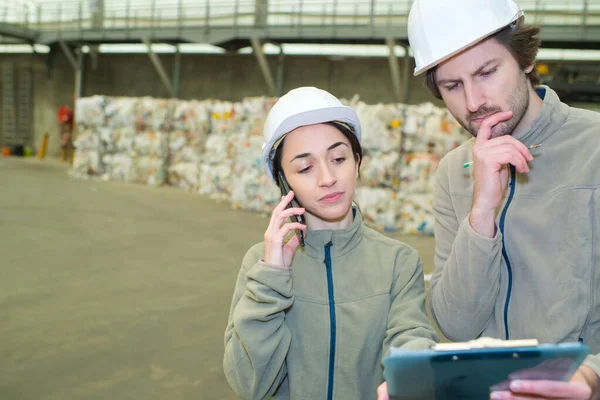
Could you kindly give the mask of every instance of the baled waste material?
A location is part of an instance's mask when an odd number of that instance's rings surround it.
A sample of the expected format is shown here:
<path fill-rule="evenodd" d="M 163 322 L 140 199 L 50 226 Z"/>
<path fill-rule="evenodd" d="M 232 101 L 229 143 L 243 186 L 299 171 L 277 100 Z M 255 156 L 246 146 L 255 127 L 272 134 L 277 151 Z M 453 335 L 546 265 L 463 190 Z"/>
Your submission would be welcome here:
<path fill-rule="evenodd" d="M 96 177 L 157 186 L 166 184 L 211 197 L 216 200 L 230 202 L 233 208 L 269 214 L 280 199 L 280 189 L 270 181 L 262 169 L 260 155 L 263 142 L 262 131 L 266 117 L 277 99 L 268 97 L 251 97 L 239 102 L 216 100 L 188 100 L 95 96 L 78 99 L 76 107 L 76 120 L 79 134 L 75 141 L 76 151 L 71 175 L 79 178 Z M 356 200 L 368 225 L 383 231 L 397 231 L 408 234 L 432 235 L 434 224 L 432 205 L 435 173 L 441 157 L 470 138 L 447 110 L 427 103 L 417 105 L 393 104 L 366 104 L 356 96 L 345 103 L 355 109 L 361 121 L 363 156 Z"/>

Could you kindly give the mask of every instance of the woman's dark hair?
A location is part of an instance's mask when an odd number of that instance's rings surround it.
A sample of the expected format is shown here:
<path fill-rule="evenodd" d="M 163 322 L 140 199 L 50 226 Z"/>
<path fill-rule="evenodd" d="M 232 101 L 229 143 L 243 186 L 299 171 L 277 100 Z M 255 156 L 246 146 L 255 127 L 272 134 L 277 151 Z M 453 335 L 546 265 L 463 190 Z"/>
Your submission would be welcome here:
<path fill-rule="evenodd" d="M 335 121 L 331 121 L 324 124 L 332 126 L 339 130 L 349 141 L 355 161 L 358 162 L 358 167 L 359 175 L 360 177 L 360 168 L 363 156 L 362 148 L 358 139 L 353 131 L 343 123 L 339 123 Z M 284 175 L 282 170 L 281 161 L 285 141 L 285 137 L 279 144 L 276 150 L 273 162 L 273 175 L 277 183 L 280 184 L 279 179 L 279 171 Z"/>
<path fill-rule="evenodd" d="M 522 71 L 534 63 L 541 44 L 541 40 L 538 36 L 540 32 L 540 26 L 528 26 L 523 24 L 523 17 L 514 23 L 508 26 L 491 36 L 506 48 L 512 55 L 518 63 Z M 441 94 L 436 82 L 436 72 L 437 66 L 426 71 L 425 84 L 437 99 L 442 99 Z M 527 75 L 533 87 L 538 86 L 541 82 L 540 76 L 534 67 Z"/>

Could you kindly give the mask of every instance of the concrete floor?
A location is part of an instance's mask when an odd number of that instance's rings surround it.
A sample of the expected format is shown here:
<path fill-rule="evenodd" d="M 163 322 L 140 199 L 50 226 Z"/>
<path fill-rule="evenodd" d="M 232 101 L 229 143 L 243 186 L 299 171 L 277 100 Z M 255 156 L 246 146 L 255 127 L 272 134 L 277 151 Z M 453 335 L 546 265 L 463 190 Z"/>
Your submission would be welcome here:
<path fill-rule="evenodd" d="M 124 183 L 74 180 L 68 177 L 64 166 L 51 161 L 0 159 L 0 399 L 235 399 L 222 372 L 223 332 L 226 324 L 234 282 L 245 250 L 262 238 L 268 220 L 257 214 L 231 210 L 227 204 L 217 204 L 210 199 L 169 188 L 158 189 Z M 419 249 L 427 272 L 432 272 L 433 238 L 395 236 Z"/>

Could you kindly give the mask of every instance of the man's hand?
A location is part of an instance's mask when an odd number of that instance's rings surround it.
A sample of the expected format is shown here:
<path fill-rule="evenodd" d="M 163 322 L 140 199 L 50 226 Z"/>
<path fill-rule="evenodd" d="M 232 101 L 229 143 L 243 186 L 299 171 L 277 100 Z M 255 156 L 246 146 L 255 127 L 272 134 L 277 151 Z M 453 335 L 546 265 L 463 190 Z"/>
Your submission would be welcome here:
<path fill-rule="evenodd" d="M 597 397 L 599 378 L 595 372 L 588 367 L 582 365 L 569 382 L 546 381 L 540 380 L 515 380 L 510 383 L 510 391 L 496 392 L 491 393 L 490 399 L 497 400 L 545 399 L 585 400 L 594 399 Z"/>
<path fill-rule="evenodd" d="M 377 392 L 377 400 L 389 400 L 389 397 L 387 387 L 387 383 L 385 382 L 378 387 Z"/>
<path fill-rule="evenodd" d="M 509 135 L 502 136 L 490 139 L 492 135 L 492 128 L 501 122 L 512 118 L 512 111 L 496 113 L 484 119 L 478 132 L 473 150 L 474 188 L 474 199 L 469 221 L 473 229 L 478 233 L 487 237 L 495 237 L 495 219 L 496 211 L 501 203 L 508 179 L 508 165 L 512 164 L 520 174 L 529 172 L 528 162 L 533 159 L 530 150 L 521 142 Z"/>

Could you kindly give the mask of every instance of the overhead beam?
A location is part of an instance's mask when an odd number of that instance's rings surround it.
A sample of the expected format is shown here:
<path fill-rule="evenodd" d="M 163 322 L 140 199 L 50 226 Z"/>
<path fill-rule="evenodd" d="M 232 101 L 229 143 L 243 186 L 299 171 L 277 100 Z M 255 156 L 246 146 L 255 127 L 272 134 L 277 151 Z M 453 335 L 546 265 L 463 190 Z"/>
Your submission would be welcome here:
<path fill-rule="evenodd" d="M 146 46 L 149 57 L 161 80 L 168 92 L 171 97 L 176 97 L 173 86 L 171 83 L 159 58 L 152 50 L 152 43 L 148 39 L 144 39 L 143 42 Z"/>
<path fill-rule="evenodd" d="M 72 67 L 75 71 L 78 69 L 78 64 L 75 58 L 72 53 L 71 49 L 68 46 L 64 41 L 60 40 L 59 44 L 63 52 L 67 58 Z"/>
<path fill-rule="evenodd" d="M 80 47 L 77 51 L 77 66 L 75 70 L 75 91 L 74 95 L 76 100 L 83 96 L 83 80 L 84 58 L 84 53 Z"/>
<path fill-rule="evenodd" d="M 19 24 L 13 23 L 0 22 L 0 35 L 4 36 L 23 40 L 28 41 L 34 41 L 38 38 L 38 33 L 24 26 Z"/>
<path fill-rule="evenodd" d="M 277 92 L 278 96 L 283 96 L 284 88 L 284 83 L 285 61 L 285 54 L 283 50 L 283 45 L 280 45 L 280 52 L 278 58 L 277 81 Z"/>
<path fill-rule="evenodd" d="M 394 95 L 397 101 L 402 101 L 401 85 L 400 78 L 400 72 L 398 60 L 396 56 L 395 51 L 396 44 L 395 40 L 391 38 L 386 38 L 386 44 L 388 48 L 388 57 L 390 70 L 391 74 L 391 78 Z"/>
<path fill-rule="evenodd" d="M 174 61 L 173 80 L 173 85 L 174 97 L 180 98 L 180 92 L 181 84 L 180 86 L 181 78 L 181 54 L 179 45 L 175 45 L 176 49 L 175 57 Z"/>
<path fill-rule="evenodd" d="M 250 39 L 253 49 L 253 51 L 256 57 L 266 82 L 271 95 L 276 96 L 277 94 L 277 88 L 271 71 L 267 60 L 265 55 L 263 51 L 262 44 L 258 38 L 254 37 Z"/>

